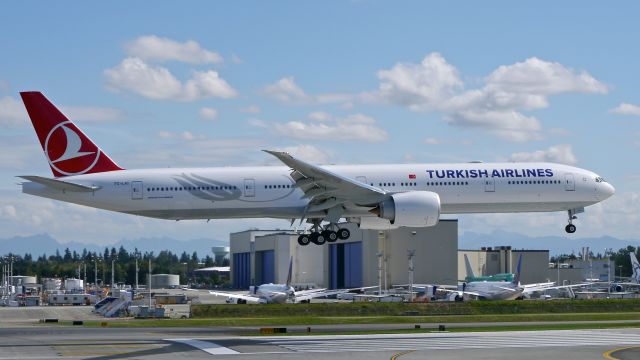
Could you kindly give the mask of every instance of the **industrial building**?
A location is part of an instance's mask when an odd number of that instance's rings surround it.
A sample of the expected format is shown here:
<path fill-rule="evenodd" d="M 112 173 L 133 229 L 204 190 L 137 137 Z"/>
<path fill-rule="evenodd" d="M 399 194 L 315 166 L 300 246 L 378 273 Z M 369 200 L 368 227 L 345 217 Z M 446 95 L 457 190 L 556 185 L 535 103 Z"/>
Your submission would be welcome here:
<path fill-rule="evenodd" d="M 616 276 L 616 265 L 615 261 L 607 259 L 580 259 L 568 260 L 562 263 L 550 263 L 548 268 L 549 278 L 559 284 L 571 284 L 582 283 L 588 280 L 593 281 L 613 281 Z"/>
<path fill-rule="evenodd" d="M 457 281 L 458 220 L 441 220 L 437 226 L 425 228 L 403 228 L 385 231 L 369 230 L 361 230 L 354 224 L 341 224 L 341 227 L 347 227 L 351 232 L 351 238 L 319 246 L 315 245 L 301 246 L 297 243 L 298 232 L 275 230 L 250 230 L 230 234 L 230 262 L 232 287 L 239 289 L 245 289 L 252 285 L 259 285 L 265 283 L 286 283 L 290 258 L 293 262 L 292 273 L 292 284 L 299 287 L 310 287 L 345 288 L 381 285 L 386 288 L 396 285 L 409 283 L 409 255 L 413 253 L 414 283 L 430 284 L 434 283 L 455 285 Z"/>
<path fill-rule="evenodd" d="M 467 255 L 472 269 L 475 276 L 484 276 L 493 275 L 501 273 L 516 273 L 518 259 L 522 254 L 522 265 L 520 282 L 524 284 L 531 283 L 539 283 L 549 281 L 549 250 L 516 250 L 509 246 L 498 246 L 496 247 L 482 247 L 477 250 L 458 250 L 458 279 L 463 281 L 468 274 L 465 265 L 464 256 Z"/>

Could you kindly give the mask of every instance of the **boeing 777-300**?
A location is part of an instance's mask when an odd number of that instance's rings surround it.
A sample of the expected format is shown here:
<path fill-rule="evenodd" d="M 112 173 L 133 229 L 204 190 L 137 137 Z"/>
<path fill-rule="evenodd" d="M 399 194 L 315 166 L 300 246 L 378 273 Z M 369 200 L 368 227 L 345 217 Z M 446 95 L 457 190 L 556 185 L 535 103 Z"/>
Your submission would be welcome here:
<path fill-rule="evenodd" d="M 437 224 L 442 214 L 537 212 L 565 211 L 568 215 L 567 233 L 577 231 L 573 221 L 588 206 L 601 202 L 614 194 L 615 188 L 594 172 L 567 165 L 551 163 L 492 163 L 345 165 L 320 166 L 299 159 L 285 152 L 264 150 L 286 166 L 277 166 L 135 169 L 124 169 L 118 165 L 40 92 L 21 92 L 22 98 L 54 177 L 23 176 L 22 191 L 29 194 L 101 209 L 154 218 L 176 220 L 238 218 L 274 218 L 305 221 L 311 224 L 311 231 L 299 236 L 298 242 L 303 246 L 312 242 L 319 245 L 350 237 L 349 231 L 337 225 L 342 218 L 359 224 L 360 228 L 384 230 L 400 227 L 429 227 Z"/>

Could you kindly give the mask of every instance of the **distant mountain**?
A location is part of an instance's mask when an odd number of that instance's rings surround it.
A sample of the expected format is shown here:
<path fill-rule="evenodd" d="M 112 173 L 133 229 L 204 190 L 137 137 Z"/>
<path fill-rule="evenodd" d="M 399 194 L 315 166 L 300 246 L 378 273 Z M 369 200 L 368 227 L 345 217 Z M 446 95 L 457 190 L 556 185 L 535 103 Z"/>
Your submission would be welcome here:
<path fill-rule="evenodd" d="M 500 230 L 497 230 L 490 234 L 483 234 L 466 231 L 459 236 L 459 249 L 476 249 L 489 246 L 493 247 L 506 245 L 516 249 L 549 250 L 552 255 L 561 254 L 569 254 L 574 253 L 578 255 L 583 247 L 589 247 L 594 254 L 603 253 L 605 248 L 611 248 L 615 251 L 630 245 L 636 247 L 640 246 L 640 240 L 636 239 L 632 239 L 624 240 L 608 236 L 585 238 L 575 238 L 556 236 L 530 237 L 522 234 L 512 233 Z"/>
<path fill-rule="evenodd" d="M 82 252 L 85 248 L 89 251 L 104 252 L 105 247 L 118 249 L 121 245 L 128 251 L 132 251 L 136 248 L 142 252 L 152 251 L 156 254 L 163 250 L 169 250 L 176 254 L 180 254 L 184 251 L 191 255 L 195 250 L 201 258 L 207 255 L 213 255 L 211 251 L 211 246 L 228 246 L 228 241 L 208 239 L 194 239 L 183 241 L 167 237 L 154 238 L 124 239 L 107 246 L 74 242 L 62 243 L 45 233 L 29 236 L 17 236 L 10 238 L 0 239 L 0 255 L 11 253 L 22 255 L 29 253 L 35 257 L 45 254 L 48 256 L 55 254 L 57 249 L 62 255 L 67 247 L 72 251 Z"/>
<path fill-rule="evenodd" d="M 640 246 L 640 240 L 629 239 L 625 240 L 606 236 L 594 238 L 573 238 L 557 236 L 530 237 L 525 235 L 498 230 L 488 234 L 475 233 L 467 231 L 460 235 L 459 244 L 459 249 L 477 249 L 488 246 L 492 247 L 506 245 L 516 249 L 525 249 L 550 250 L 551 255 L 560 254 L 580 253 L 581 247 L 588 246 L 595 254 L 604 252 L 604 248 L 612 248 L 616 251 L 630 245 L 636 247 Z M 66 247 L 73 251 L 81 252 L 85 248 L 89 251 L 103 252 L 106 246 L 74 242 L 63 243 L 45 233 L 29 236 L 17 236 L 0 240 L 0 256 L 10 252 L 22 255 L 29 253 L 36 257 L 43 254 L 53 255 L 58 249 L 62 255 Z M 143 252 L 152 250 L 155 254 L 163 250 L 169 250 L 179 255 L 184 251 L 190 254 L 196 251 L 200 257 L 211 255 L 211 246 L 228 246 L 228 240 L 200 239 L 194 239 L 183 241 L 167 237 L 157 238 L 123 239 L 106 247 L 118 249 L 121 245 L 128 251 L 132 251 L 136 248 Z"/>

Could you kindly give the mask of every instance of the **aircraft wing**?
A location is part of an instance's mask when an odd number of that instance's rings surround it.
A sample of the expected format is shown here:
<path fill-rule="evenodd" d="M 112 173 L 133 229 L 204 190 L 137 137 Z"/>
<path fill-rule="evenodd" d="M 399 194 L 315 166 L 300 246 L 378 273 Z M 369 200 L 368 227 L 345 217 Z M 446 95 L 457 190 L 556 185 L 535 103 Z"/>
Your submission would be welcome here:
<path fill-rule="evenodd" d="M 335 295 L 343 293 L 348 292 L 347 290 L 335 290 L 317 289 L 312 290 L 299 291 L 295 293 L 295 302 L 298 303 L 302 301 L 306 301 L 315 298 L 323 297 L 328 296 Z"/>
<path fill-rule="evenodd" d="M 210 294 L 217 296 L 222 296 L 235 299 L 241 299 L 251 303 L 260 303 L 260 298 L 255 296 L 249 295 L 231 293 L 225 292 L 209 291 Z"/>
<path fill-rule="evenodd" d="M 264 151 L 274 156 L 293 170 L 291 175 L 297 186 L 305 193 L 304 197 L 309 198 L 310 202 L 307 212 L 323 211 L 345 203 L 351 203 L 356 206 L 370 207 L 374 206 L 388 197 L 387 193 L 382 189 L 369 185 L 309 163 L 296 158 L 285 152 L 265 150 Z"/>
<path fill-rule="evenodd" d="M 19 176 L 18 177 L 55 189 L 63 191 L 78 192 L 91 192 L 101 189 L 97 186 L 89 186 L 83 185 L 61 180 L 48 178 L 39 176 Z"/>
<path fill-rule="evenodd" d="M 555 282 L 546 282 L 548 283 L 544 283 L 524 284 L 520 286 L 523 288 L 523 294 L 529 294 L 538 291 L 542 291 L 552 289 L 556 289 L 561 288 L 563 287 L 557 287 L 555 286 Z"/>

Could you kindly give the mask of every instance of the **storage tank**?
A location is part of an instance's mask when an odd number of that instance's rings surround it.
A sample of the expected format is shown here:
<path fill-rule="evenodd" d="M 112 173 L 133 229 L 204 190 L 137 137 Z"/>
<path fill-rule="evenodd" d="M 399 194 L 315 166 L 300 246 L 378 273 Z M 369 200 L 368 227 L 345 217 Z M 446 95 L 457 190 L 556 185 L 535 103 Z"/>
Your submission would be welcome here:
<path fill-rule="evenodd" d="M 215 259 L 215 263 L 217 266 L 221 266 L 224 260 L 224 258 L 228 256 L 230 252 L 230 247 L 226 246 L 216 246 L 212 247 L 212 249 L 213 254 L 214 252 Z"/>
<path fill-rule="evenodd" d="M 45 291 L 49 291 L 60 290 L 62 286 L 62 280 L 59 278 L 45 278 L 43 279 L 42 280 L 43 290 Z"/>
<path fill-rule="evenodd" d="M 16 275 L 11 277 L 11 284 L 15 286 L 21 285 L 32 284 L 36 284 L 37 280 L 35 276 L 28 276 Z"/>
<path fill-rule="evenodd" d="M 179 275 L 169 274 L 153 274 L 151 277 L 151 284 L 152 288 L 172 288 L 179 287 L 180 284 L 179 279 Z"/>
<path fill-rule="evenodd" d="M 64 286 L 64 290 L 74 292 L 79 291 L 84 291 L 83 280 L 80 279 L 70 278 L 69 279 L 65 279 Z"/>

